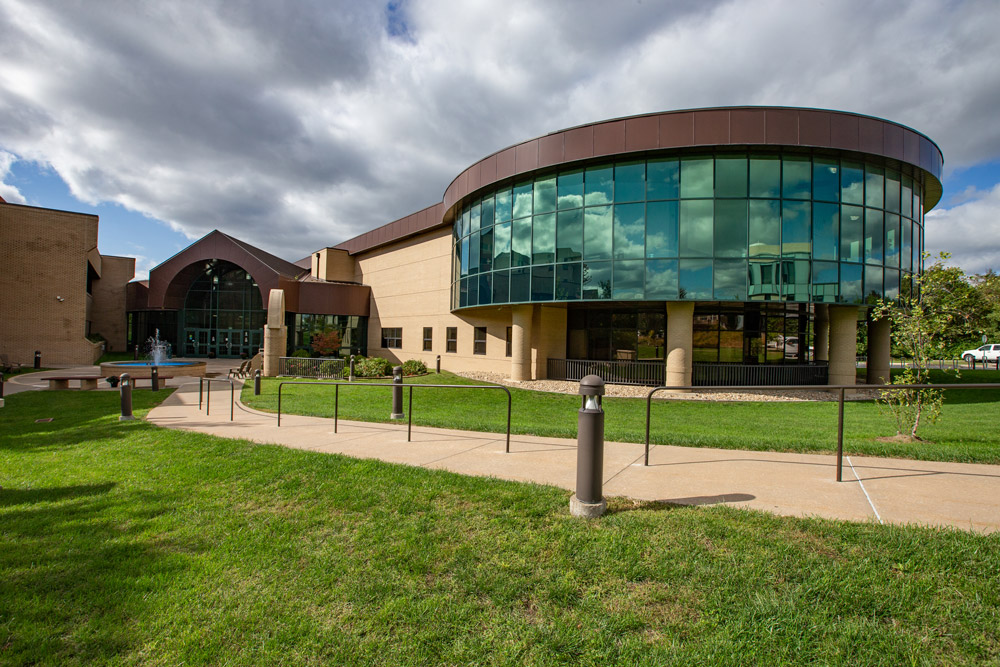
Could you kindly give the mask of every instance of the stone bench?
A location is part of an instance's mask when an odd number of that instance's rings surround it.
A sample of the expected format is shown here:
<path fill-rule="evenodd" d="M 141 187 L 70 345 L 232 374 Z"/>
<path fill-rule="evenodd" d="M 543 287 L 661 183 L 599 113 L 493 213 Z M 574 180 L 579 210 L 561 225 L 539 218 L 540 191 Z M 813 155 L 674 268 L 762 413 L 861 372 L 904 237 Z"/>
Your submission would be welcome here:
<path fill-rule="evenodd" d="M 46 377 L 50 389 L 59 389 L 64 390 L 69 389 L 69 380 L 75 380 L 80 382 L 80 389 L 85 390 L 93 390 L 97 388 L 97 382 L 103 378 L 100 376 L 61 376 L 57 377 Z"/>

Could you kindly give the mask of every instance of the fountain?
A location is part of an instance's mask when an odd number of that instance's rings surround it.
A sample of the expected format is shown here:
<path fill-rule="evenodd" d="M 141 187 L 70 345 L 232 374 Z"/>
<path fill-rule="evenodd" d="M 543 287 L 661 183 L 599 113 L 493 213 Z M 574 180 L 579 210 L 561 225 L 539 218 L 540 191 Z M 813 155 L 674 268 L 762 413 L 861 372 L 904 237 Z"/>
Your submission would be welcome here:
<path fill-rule="evenodd" d="M 133 378 L 149 378 L 153 367 L 157 367 L 160 375 L 180 375 L 200 377 L 205 377 L 206 363 L 202 361 L 196 361 L 170 360 L 170 343 L 159 339 L 159 329 L 156 329 L 153 337 L 149 338 L 146 344 L 147 361 L 106 362 L 101 364 L 101 372 L 103 377 L 117 376 L 123 372 L 128 372 Z"/>

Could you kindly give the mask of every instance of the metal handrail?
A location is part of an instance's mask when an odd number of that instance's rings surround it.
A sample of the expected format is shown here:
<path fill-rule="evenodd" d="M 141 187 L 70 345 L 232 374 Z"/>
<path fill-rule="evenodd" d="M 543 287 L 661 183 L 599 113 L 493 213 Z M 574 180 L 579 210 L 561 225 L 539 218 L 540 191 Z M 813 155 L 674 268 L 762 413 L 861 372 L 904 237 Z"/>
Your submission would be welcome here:
<path fill-rule="evenodd" d="M 231 388 L 231 415 L 230 420 L 234 422 L 235 390 L 235 384 L 233 380 L 228 378 L 215 378 L 199 377 L 199 411 L 202 406 L 203 387 L 206 382 L 208 383 L 207 396 L 205 401 L 206 407 L 206 416 L 210 415 L 210 404 L 211 382 L 221 382 L 229 384 Z"/>
<path fill-rule="evenodd" d="M 961 383 L 959 384 L 918 384 L 854 385 L 828 385 L 821 388 L 814 386 L 780 385 L 762 386 L 697 386 L 681 385 L 656 387 L 649 391 L 646 398 L 646 422 L 644 466 L 649 466 L 651 408 L 652 397 L 657 392 L 666 390 L 725 391 L 741 390 L 820 391 L 838 391 L 837 473 L 835 481 L 842 482 L 844 404 L 846 391 L 853 390 L 874 389 L 880 391 L 887 391 L 911 389 L 1000 389 L 1000 383 Z"/>
<path fill-rule="evenodd" d="M 505 454 L 510 452 L 511 412 L 512 401 L 511 394 L 508 388 L 501 385 L 449 385 L 427 384 L 412 384 L 402 385 L 391 383 L 363 383 L 341 382 L 312 382 L 285 381 L 279 382 L 278 389 L 277 424 L 280 428 L 281 420 L 282 387 L 286 385 L 335 386 L 334 427 L 334 434 L 338 431 L 339 408 L 339 386 L 361 387 L 400 388 L 404 386 L 409 388 L 409 408 L 407 414 L 407 442 L 411 442 L 412 420 L 412 389 L 417 388 L 450 389 L 501 389 L 508 395 Z"/>

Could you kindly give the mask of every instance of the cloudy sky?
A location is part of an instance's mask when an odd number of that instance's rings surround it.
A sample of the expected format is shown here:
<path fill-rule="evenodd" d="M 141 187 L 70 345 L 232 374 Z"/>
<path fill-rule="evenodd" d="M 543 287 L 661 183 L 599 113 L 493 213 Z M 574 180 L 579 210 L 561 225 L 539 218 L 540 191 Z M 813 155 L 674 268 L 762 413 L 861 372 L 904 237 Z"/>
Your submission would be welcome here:
<path fill-rule="evenodd" d="M 1000 3 L 993 0 L 750 0 L 605 0 L 398 0 L 387 4 L 358 0 L 220 1 L 212 0 L 0 0 L 0 196 L 12 202 L 99 213 L 101 252 L 137 256 L 140 275 L 216 227 L 292 261 L 439 201 L 447 185 L 463 168 L 498 149 L 554 130 L 612 117 L 673 109 L 728 105 L 784 105 L 840 109 L 892 119 L 929 135 L 945 153 L 945 196 L 928 221 L 928 248 L 949 251 L 966 271 L 1000 270 Z"/>

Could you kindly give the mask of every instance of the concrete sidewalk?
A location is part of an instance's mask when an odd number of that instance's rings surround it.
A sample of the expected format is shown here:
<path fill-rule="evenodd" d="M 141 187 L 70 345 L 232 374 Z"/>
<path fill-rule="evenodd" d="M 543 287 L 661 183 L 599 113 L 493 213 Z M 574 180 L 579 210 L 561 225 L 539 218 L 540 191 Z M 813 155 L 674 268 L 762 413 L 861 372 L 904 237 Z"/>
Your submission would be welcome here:
<path fill-rule="evenodd" d="M 835 482 L 835 456 L 664 446 L 653 446 L 648 467 L 642 465 L 643 445 L 628 443 L 606 443 L 604 469 L 604 495 L 691 505 L 725 504 L 769 511 L 783 515 L 952 527 L 986 533 L 1000 530 L 1000 466 L 845 456 L 843 482 Z M 150 412 L 147 420 L 157 425 L 320 452 L 342 454 L 468 474 L 555 485 L 572 491 L 575 485 L 576 449 L 575 440 L 513 435 L 509 454 L 504 453 L 504 435 L 413 426 L 412 442 L 406 442 L 406 424 L 375 424 L 340 420 L 337 434 L 330 419 L 284 415 L 280 429 L 273 414 L 261 413 L 237 404 L 234 421 L 230 422 L 230 391 L 215 383 L 209 414 L 198 408 L 198 380 L 180 379 L 179 388 L 160 406 Z"/>

